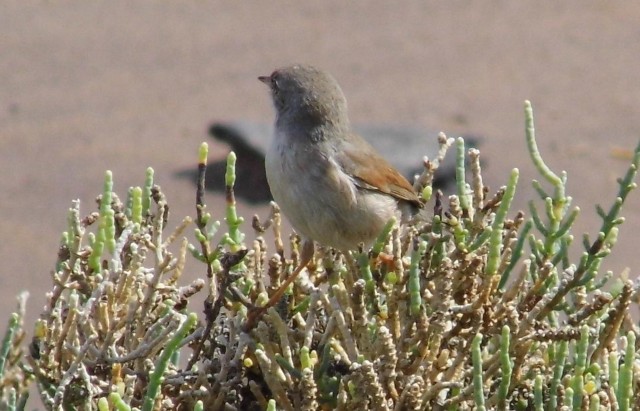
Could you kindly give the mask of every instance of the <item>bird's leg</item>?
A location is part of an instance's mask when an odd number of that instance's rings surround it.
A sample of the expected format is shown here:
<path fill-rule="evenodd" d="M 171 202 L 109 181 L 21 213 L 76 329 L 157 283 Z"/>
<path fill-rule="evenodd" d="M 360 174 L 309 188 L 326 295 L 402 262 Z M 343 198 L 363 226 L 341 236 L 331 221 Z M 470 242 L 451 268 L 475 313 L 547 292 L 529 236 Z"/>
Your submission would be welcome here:
<path fill-rule="evenodd" d="M 314 245 L 312 240 L 305 240 L 300 255 L 300 261 L 298 266 L 287 279 L 271 297 L 264 307 L 265 310 L 277 304 L 285 293 L 290 284 L 292 284 L 300 273 L 312 259 L 314 252 Z"/>
<path fill-rule="evenodd" d="M 288 288 L 295 280 L 300 273 L 312 259 L 314 252 L 314 244 L 312 240 L 305 240 L 302 247 L 299 264 L 296 268 L 285 281 L 270 298 L 265 305 L 259 307 L 255 307 L 249 310 L 246 322 L 244 326 L 244 330 L 247 331 L 251 330 L 257 323 L 261 317 L 268 309 L 276 305 L 280 300 Z"/>

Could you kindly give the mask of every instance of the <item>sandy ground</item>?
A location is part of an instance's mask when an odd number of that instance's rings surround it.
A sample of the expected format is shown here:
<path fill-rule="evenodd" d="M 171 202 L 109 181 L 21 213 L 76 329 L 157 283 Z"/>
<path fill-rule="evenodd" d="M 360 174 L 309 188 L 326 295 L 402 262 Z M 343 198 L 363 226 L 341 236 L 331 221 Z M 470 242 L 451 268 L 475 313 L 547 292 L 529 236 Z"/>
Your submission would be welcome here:
<path fill-rule="evenodd" d="M 278 1 L 258 2 L 41 1 L 7 0 L 0 4 L 0 257 L 0 320 L 15 307 L 14 295 L 26 288 L 32 293 L 29 308 L 31 320 L 41 311 L 71 199 L 81 198 L 84 212 L 92 211 L 107 168 L 114 172 L 117 192 L 124 194 L 129 186 L 142 184 L 146 167 L 151 165 L 172 206 L 173 226 L 185 215 L 194 215 L 194 186 L 175 176 L 176 172 L 195 165 L 197 149 L 211 121 L 241 119 L 271 122 L 272 112 L 266 91 L 255 77 L 290 62 L 306 62 L 330 70 L 342 84 L 349 101 L 352 121 L 416 125 L 449 132 L 484 135 L 485 181 L 494 189 L 504 184 L 512 167 L 522 170 L 516 205 L 522 209 L 531 195 L 530 180 L 536 176 L 525 148 L 523 99 L 534 103 L 539 146 L 550 167 L 570 173 L 568 190 L 582 210 L 575 231 L 595 233 L 599 225 L 593 206 L 597 201 L 608 207 L 618 189 L 614 180 L 625 172 L 628 161 L 620 159 L 613 151 L 636 147 L 640 130 L 640 6 L 634 2 L 602 2 L 579 0 L 561 2 L 453 1 L 357 2 L 327 1 L 317 4 Z M 640 193 L 633 193 L 624 213 L 627 218 L 614 254 L 602 267 L 618 272 L 630 266 L 632 278 L 637 277 L 640 259 L 635 240 L 640 228 Z M 222 217 L 221 197 L 209 194 L 209 207 Z M 212 158 L 222 158 L 226 153 L 224 146 L 212 145 Z M 243 206 L 246 215 L 261 209 Z"/>

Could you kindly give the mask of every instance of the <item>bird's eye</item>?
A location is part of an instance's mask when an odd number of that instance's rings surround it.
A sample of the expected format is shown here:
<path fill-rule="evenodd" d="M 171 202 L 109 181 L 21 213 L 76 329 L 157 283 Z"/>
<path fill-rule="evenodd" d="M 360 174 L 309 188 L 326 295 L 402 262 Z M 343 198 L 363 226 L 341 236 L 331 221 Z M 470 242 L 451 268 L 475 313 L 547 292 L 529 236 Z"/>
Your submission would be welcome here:
<path fill-rule="evenodd" d="M 275 72 L 271 77 L 271 85 L 274 90 L 278 90 L 279 88 L 279 77 Z"/>

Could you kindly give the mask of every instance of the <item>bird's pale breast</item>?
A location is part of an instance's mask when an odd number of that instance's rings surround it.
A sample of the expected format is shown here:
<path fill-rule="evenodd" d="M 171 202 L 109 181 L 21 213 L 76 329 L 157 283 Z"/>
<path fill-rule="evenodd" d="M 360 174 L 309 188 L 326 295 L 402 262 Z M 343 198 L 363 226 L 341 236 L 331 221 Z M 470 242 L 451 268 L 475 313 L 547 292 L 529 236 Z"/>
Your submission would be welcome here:
<path fill-rule="evenodd" d="M 268 182 L 275 200 L 298 233 L 305 238 L 313 240 L 323 245 L 335 247 L 342 250 L 354 249 L 360 243 L 370 244 L 377 236 L 389 219 L 393 217 L 401 218 L 397 200 L 388 195 L 358 188 L 351 179 L 334 160 L 321 153 L 331 152 L 308 145 L 304 146 L 290 142 L 295 140 L 277 134 L 266 155 L 265 164 Z"/>

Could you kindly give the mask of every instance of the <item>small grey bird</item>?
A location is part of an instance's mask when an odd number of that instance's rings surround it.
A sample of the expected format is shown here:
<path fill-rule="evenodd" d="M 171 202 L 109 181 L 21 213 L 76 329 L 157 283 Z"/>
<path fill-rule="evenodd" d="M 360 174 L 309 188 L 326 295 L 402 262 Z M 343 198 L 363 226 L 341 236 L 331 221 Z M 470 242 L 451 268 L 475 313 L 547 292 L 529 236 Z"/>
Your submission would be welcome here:
<path fill-rule="evenodd" d="M 266 154 L 265 167 L 272 195 L 297 232 L 308 242 L 313 241 L 345 251 L 355 249 L 360 242 L 370 245 L 392 216 L 405 222 L 423 206 L 411 184 L 361 137 L 352 131 L 347 112 L 347 102 L 339 85 L 330 74 L 309 66 L 296 65 L 275 70 L 271 75 L 258 78 L 270 87 L 276 114 L 274 139 Z"/>
<path fill-rule="evenodd" d="M 315 242 L 345 251 L 355 249 L 361 242 L 370 245 L 392 217 L 403 222 L 408 221 L 423 205 L 410 183 L 361 137 L 352 131 L 348 116 L 346 99 L 338 83 L 330 74 L 310 66 L 295 65 L 275 70 L 271 75 L 259 77 L 270 89 L 276 115 L 274 139 L 266 154 L 265 163 L 267 178 L 273 197 L 304 242 L 299 266 L 268 302 L 267 307 L 276 303 L 289 285 L 312 258 Z"/>

